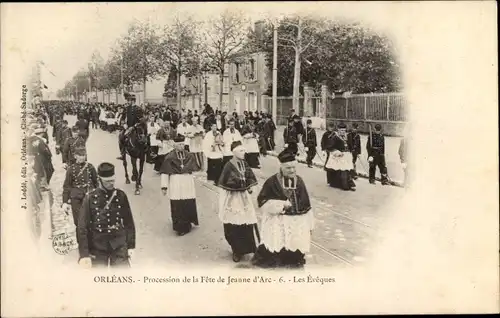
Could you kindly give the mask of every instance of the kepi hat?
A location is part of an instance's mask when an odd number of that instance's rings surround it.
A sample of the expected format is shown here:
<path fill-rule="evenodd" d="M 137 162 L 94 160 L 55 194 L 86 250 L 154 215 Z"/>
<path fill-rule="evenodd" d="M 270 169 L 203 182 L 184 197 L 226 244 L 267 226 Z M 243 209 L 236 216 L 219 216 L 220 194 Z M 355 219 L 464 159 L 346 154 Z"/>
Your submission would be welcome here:
<path fill-rule="evenodd" d="M 112 164 L 108 162 L 102 162 L 98 167 L 98 176 L 103 180 L 111 180 L 115 179 L 115 166 Z"/>
<path fill-rule="evenodd" d="M 285 150 L 278 155 L 279 162 L 283 164 L 284 163 L 292 162 L 296 161 L 296 157 L 295 156 L 292 152 Z"/>

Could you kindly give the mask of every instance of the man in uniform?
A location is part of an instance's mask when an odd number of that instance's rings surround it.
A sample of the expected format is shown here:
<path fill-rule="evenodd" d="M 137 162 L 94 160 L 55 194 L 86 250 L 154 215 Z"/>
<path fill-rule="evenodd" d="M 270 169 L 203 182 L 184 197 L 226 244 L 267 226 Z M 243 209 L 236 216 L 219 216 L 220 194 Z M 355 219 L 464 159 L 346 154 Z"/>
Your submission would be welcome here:
<path fill-rule="evenodd" d="M 125 109 L 122 117 L 119 121 L 124 122 L 123 129 L 119 135 L 119 143 L 120 155 L 117 159 L 121 160 L 125 160 L 125 146 L 128 136 L 132 130 L 134 125 L 138 124 L 142 124 L 144 131 L 146 135 L 148 134 L 147 129 L 147 124 L 142 121 L 144 114 L 143 110 L 135 104 L 135 95 L 126 95 L 128 103 Z"/>
<path fill-rule="evenodd" d="M 306 161 L 309 168 L 312 168 L 312 164 L 313 160 L 316 155 L 317 139 L 315 130 L 312 127 L 312 120 L 308 118 L 307 123 L 307 127 L 302 141 L 304 145 L 307 156 Z"/>
<path fill-rule="evenodd" d="M 286 150 L 296 155 L 298 151 L 298 133 L 293 120 L 289 120 L 288 125 L 284 130 L 283 135 L 283 139 L 285 144 L 284 146 L 285 150 Z"/>
<path fill-rule="evenodd" d="M 355 181 L 357 179 L 356 164 L 357 158 L 361 153 L 361 147 L 360 136 L 357 130 L 359 124 L 355 123 L 352 126 L 352 128 L 351 132 L 349 132 L 347 137 L 348 141 L 348 147 L 350 150 L 352 154 L 352 160 L 353 164 L 352 177 Z"/>
<path fill-rule="evenodd" d="M 59 154 L 65 142 L 71 135 L 71 130 L 68 126 L 68 124 L 67 120 L 62 120 L 58 127 L 55 138 L 56 144 L 56 153 Z"/>
<path fill-rule="evenodd" d="M 77 226 L 78 216 L 84 196 L 98 187 L 97 178 L 97 174 L 94 166 L 90 163 L 86 162 L 86 148 L 80 147 L 75 149 L 75 154 L 76 162 L 70 165 L 67 170 L 63 188 L 63 209 L 67 215 L 70 207 L 71 207 L 75 226 Z"/>
<path fill-rule="evenodd" d="M 77 238 L 79 245 L 79 251 L 80 257 L 79 264 L 86 268 L 95 267 L 107 267 L 109 262 L 110 267 L 130 267 L 129 259 L 136 245 L 136 234 L 133 216 L 127 196 L 123 191 L 114 187 L 115 179 L 115 168 L 113 164 L 105 162 L 98 165 L 98 175 L 100 183 L 99 187 L 85 196 L 82 206 L 79 212 L 79 216 L 77 228 Z"/>
<path fill-rule="evenodd" d="M 78 114 L 78 119 L 74 126 L 77 126 L 79 128 L 79 132 L 80 136 L 86 140 L 88 139 L 89 135 L 89 121 L 84 117 L 86 116 L 85 111 L 81 111 L 79 115 Z"/>
<path fill-rule="evenodd" d="M 77 147 L 85 147 L 86 141 L 79 134 L 79 128 L 75 126 L 71 128 L 71 136 L 67 138 L 63 145 L 62 154 L 62 160 L 65 170 L 69 164 L 70 165 L 76 162 L 76 160 L 74 156 L 74 152 Z"/>
<path fill-rule="evenodd" d="M 369 181 L 371 184 L 375 184 L 375 179 L 376 167 L 378 166 L 380 171 L 381 177 L 381 181 L 382 185 L 387 185 L 388 183 L 386 162 L 385 161 L 385 140 L 384 136 L 381 132 L 381 125 L 376 123 L 375 128 L 375 132 L 370 134 L 366 146 L 368 155 L 369 167 Z"/>

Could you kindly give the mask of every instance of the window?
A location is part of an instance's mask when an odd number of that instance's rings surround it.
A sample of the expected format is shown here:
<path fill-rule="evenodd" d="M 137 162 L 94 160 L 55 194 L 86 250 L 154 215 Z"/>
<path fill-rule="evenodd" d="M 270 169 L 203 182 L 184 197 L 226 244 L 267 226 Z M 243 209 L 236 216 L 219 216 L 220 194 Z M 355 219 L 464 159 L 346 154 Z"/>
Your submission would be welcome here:
<path fill-rule="evenodd" d="M 254 80 L 256 79 L 255 74 L 255 61 L 252 57 L 250 60 L 250 73 L 249 78 L 250 80 Z"/>
<path fill-rule="evenodd" d="M 239 83 L 240 82 L 239 77 L 239 64 L 237 61 L 235 64 L 235 70 L 236 68 L 235 75 L 236 83 Z"/>

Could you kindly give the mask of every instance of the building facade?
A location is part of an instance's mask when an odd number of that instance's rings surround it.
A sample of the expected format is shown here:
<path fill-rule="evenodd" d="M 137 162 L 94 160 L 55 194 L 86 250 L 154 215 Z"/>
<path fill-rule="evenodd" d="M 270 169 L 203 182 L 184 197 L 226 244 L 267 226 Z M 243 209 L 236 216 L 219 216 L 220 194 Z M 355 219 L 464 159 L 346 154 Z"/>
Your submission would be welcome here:
<path fill-rule="evenodd" d="M 267 111 L 264 101 L 266 91 L 270 82 L 270 73 L 266 65 L 265 53 L 260 52 L 254 53 L 245 53 L 239 54 L 233 58 L 229 67 L 230 92 L 231 110 L 240 113 L 244 111 Z"/>

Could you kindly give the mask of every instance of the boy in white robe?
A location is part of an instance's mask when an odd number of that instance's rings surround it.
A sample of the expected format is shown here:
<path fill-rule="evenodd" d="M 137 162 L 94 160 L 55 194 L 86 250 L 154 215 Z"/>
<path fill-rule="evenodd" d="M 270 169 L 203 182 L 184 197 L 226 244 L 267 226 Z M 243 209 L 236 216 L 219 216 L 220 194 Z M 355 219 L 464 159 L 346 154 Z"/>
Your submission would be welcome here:
<path fill-rule="evenodd" d="M 207 159 L 207 181 L 213 181 L 216 185 L 222 172 L 223 164 L 223 152 L 224 148 L 222 135 L 217 129 L 216 123 L 211 123 L 211 130 L 207 132 L 204 138 L 203 143 L 203 151 Z"/>
<path fill-rule="evenodd" d="M 233 119 L 230 119 L 228 123 L 228 128 L 224 131 L 223 136 L 224 145 L 223 160 L 223 167 L 233 156 L 233 154 L 231 150 L 231 146 L 233 142 L 238 141 L 242 141 L 242 137 L 240 133 L 236 128 L 235 130 L 235 123 Z"/>

